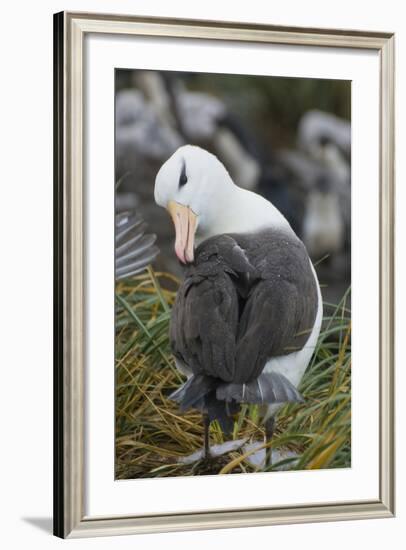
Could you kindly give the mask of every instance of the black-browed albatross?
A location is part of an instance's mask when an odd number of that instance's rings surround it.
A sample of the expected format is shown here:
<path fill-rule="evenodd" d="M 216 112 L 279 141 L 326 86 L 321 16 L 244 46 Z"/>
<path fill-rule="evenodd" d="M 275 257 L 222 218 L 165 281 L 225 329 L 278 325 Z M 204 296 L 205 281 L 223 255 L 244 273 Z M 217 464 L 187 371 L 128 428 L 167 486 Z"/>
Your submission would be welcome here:
<path fill-rule="evenodd" d="M 177 368 L 189 378 L 171 397 L 179 403 L 182 410 L 195 407 L 203 413 L 205 430 L 204 445 L 205 458 L 209 457 L 209 427 L 212 420 L 217 419 L 225 432 L 232 431 L 232 417 L 243 402 L 262 405 L 267 443 L 272 436 L 276 412 L 285 403 L 303 400 L 297 388 L 315 349 L 322 319 L 322 300 L 317 276 L 304 246 L 281 213 L 263 197 L 235 185 L 223 164 L 212 154 L 196 146 L 186 145 L 179 148 L 160 168 L 155 181 L 155 202 L 169 211 L 175 226 L 175 253 L 186 268 L 171 314 L 170 339 Z"/>

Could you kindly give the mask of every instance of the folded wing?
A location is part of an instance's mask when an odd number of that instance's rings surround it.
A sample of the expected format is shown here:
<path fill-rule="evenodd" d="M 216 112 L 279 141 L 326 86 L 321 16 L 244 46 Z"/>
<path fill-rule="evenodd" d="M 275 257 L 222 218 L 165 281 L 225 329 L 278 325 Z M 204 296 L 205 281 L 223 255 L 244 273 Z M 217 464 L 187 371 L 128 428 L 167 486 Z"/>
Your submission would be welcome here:
<path fill-rule="evenodd" d="M 304 245 L 299 239 L 267 233 L 258 235 L 224 235 L 210 239 L 199 246 L 196 252 L 194 265 L 188 267 L 185 278 L 178 292 L 171 319 L 171 344 L 175 357 L 189 368 L 193 375 L 176 397 L 182 408 L 194 407 L 201 409 L 206 406 L 205 395 L 227 403 L 278 403 L 301 400 L 300 394 L 285 376 L 274 373 L 264 373 L 264 367 L 271 358 L 290 354 L 303 348 L 311 332 L 317 312 L 318 296 L 316 283 Z"/>

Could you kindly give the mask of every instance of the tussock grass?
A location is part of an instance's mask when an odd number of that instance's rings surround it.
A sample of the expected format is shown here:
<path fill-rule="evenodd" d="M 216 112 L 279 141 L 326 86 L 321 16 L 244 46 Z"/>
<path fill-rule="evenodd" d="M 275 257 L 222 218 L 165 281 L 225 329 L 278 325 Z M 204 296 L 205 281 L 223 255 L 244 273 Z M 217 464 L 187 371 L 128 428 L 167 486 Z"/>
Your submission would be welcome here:
<path fill-rule="evenodd" d="M 184 381 L 174 365 L 169 346 L 168 329 L 171 307 L 175 298 L 178 281 L 167 273 L 155 273 L 150 267 L 145 273 L 116 284 L 116 420 L 116 479 L 204 474 L 253 472 L 257 471 L 242 450 L 234 451 L 222 457 L 217 464 L 205 465 L 201 463 L 186 465 L 178 463 L 179 457 L 188 455 L 202 447 L 203 429 L 200 412 L 179 413 L 177 405 L 166 397 Z M 293 469 L 344 468 L 351 466 L 351 331 L 349 296 L 348 290 L 338 305 L 324 303 L 324 322 L 316 351 L 303 379 L 300 390 L 305 398 L 305 403 L 285 406 L 279 413 L 272 445 L 274 449 L 291 450 L 299 454 L 299 460 L 284 459 L 285 467 Z M 244 405 L 236 420 L 232 437 L 236 439 L 245 438 L 257 441 L 264 440 L 264 431 L 257 407 Z M 224 443 L 224 436 L 215 421 L 211 427 L 210 436 L 211 444 Z M 268 469 L 281 467 L 279 462 Z"/>

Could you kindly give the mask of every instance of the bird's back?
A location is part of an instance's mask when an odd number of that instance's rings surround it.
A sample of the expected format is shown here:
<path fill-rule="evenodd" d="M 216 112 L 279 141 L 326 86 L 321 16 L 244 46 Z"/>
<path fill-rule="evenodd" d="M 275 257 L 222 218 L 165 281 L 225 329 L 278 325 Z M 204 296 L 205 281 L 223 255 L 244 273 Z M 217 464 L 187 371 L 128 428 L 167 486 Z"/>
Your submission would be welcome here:
<path fill-rule="evenodd" d="M 224 402 L 238 402 L 265 403 L 298 400 L 298 393 L 285 377 L 262 372 L 271 357 L 286 356 L 302 349 L 308 339 L 315 320 L 318 303 L 317 285 L 304 244 L 291 232 L 268 229 L 255 234 L 232 234 L 213 237 L 200 244 L 195 253 L 195 262 L 186 268 L 185 277 L 179 289 L 172 313 L 170 336 L 172 349 L 179 363 L 185 365 L 195 378 L 195 386 L 189 381 L 189 392 L 196 392 L 197 401 L 210 392 L 215 393 L 217 399 Z"/>

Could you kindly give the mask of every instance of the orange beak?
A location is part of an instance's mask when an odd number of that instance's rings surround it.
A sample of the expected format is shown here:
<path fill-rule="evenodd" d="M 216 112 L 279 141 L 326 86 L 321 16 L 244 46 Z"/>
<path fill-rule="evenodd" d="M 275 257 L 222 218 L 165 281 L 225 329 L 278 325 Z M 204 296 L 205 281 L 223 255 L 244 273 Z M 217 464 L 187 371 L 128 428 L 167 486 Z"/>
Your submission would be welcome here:
<path fill-rule="evenodd" d="M 194 240 L 197 223 L 197 216 L 189 207 L 182 205 L 174 201 L 169 201 L 167 208 L 172 218 L 175 228 L 176 235 L 175 246 L 175 251 L 178 258 L 183 263 L 193 262 L 194 258 Z"/>

